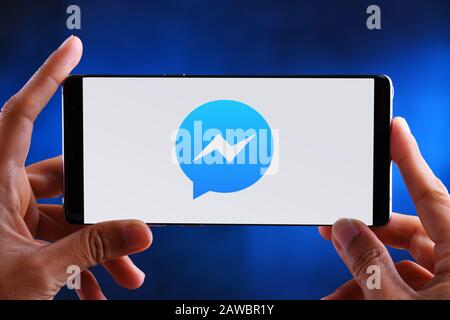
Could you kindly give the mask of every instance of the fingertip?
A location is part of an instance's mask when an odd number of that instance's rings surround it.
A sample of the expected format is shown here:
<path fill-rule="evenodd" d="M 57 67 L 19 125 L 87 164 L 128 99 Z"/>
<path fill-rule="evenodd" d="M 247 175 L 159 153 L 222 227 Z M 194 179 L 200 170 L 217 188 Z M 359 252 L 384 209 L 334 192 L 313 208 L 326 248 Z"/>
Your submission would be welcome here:
<path fill-rule="evenodd" d="M 75 60 L 75 66 L 80 61 L 83 51 L 83 44 L 81 40 L 81 39 L 76 36 L 72 36 L 72 37 L 69 42 L 70 50 L 73 52 Z"/>
<path fill-rule="evenodd" d="M 407 156 L 412 149 L 410 148 L 415 144 L 415 140 L 411 132 L 409 125 L 403 117 L 395 117 L 392 122 L 391 131 L 391 157 L 393 161 L 397 163 Z"/>
<path fill-rule="evenodd" d="M 125 277 L 124 277 L 120 279 L 116 279 L 116 282 L 121 286 L 129 290 L 134 290 L 139 288 L 143 285 L 146 276 L 144 272 L 134 265 L 133 264 L 132 270 L 130 270 L 125 279 Z"/>
<path fill-rule="evenodd" d="M 146 224 L 141 221 L 137 220 L 132 220 L 125 225 L 122 230 L 122 235 L 129 249 L 141 251 L 146 250 L 152 243 L 153 239 L 152 234 L 149 228 Z"/>
<path fill-rule="evenodd" d="M 83 48 L 83 44 L 80 38 L 74 35 L 73 35 L 71 39 L 71 43 L 72 43 L 71 45 L 75 47 L 78 51 L 82 52 Z"/>
<path fill-rule="evenodd" d="M 140 288 L 143 284 L 146 276 L 144 272 L 139 269 L 139 268 L 135 266 L 135 282 L 131 285 L 130 285 L 129 289 L 136 289 Z"/>
<path fill-rule="evenodd" d="M 403 117 L 394 117 L 391 124 L 391 143 L 393 139 L 395 139 L 403 134 L 404 129 L 406 121 Z"/>
<path fill-rule="evenodd" d="M 360 234 L 363 229 L 365 225 L 361 222 L 357 220 L 345 218 L 337 220 L 335 224 L 333 225 L 331 230 L 332 238 L 335 244 L 337 244 L 339 249 L 345 250 L 349 247 L 351 242 Z"/>
<path fill-rule="evenodd" d="M 392 126 L 394 126 L 401 125 L 401 122 L 406 121 L 404 117 L 400 116 L 396 116 L 392 118 Z"/>
<path fill-rule="evenodd" d="M 83 45 L 81 39 L 76 36 L 72 35 L 71 35 L 63 42 L 57 50 L 57 51 L 61 52 L 65 55 L 70 59 L 70 63 L 69 63 L 72 68 L 76 66 L 80 60 L 82 55 L 83 49 Z"/>
<path fill-rule="evenodd" d="M 104 262 L 103 265 L 108 272 L 113 278 L 116 283 L 122 287 L 131 290 L 141 287 L 145 280 L 146 275 L 143 271 L 138 268 L 128 256 L 123 256 L 117 259 Z"/>
<path fill-rule="evenodd" d="M 383 244 L 369 228 L 367 225 L 360 221 L 352 219 L 342 219 L 337 221 L 333 227 L 332 232 L 333 243 L 339 255 L 344 262 L 354 278 L 356 284 L 363 292 L 363 297 L 370 299 L 391 299 L 394 297 L 409 297 L 410 291 L 399 275 L 387 250 Z M 385 283 L 376 290 L 367 286 L 367 281 L 371 273 L 369 268 L 375 268 L 375 270 L 383 270 L 380 274 L 380 283 Z"/>
<path fill-rule="evenodd" d="M 80 38 L 74 35 L 71 35 L 65 39 L 59 47 L 58 50 L 59 48 L 72 47 L 77 47 L 78 49 L 82 49 L 83 46 Z"/>
<path fill-rule="evenodd" d="M 405 118 L 401 117 L 395 117 L 394 119 L 398 127 L 399 126 L 400 126 L 403 132 L 406 133 L 410 134 L 411 132 L 410 128 Z"/>
<path fill-rule="evenodd" d="M 318 229 L 318 231 L 321 237 L 326 240 L 330 240 L 331 238 L 331 230 L 332 230 L 331 226 L 319 226 Z"/>

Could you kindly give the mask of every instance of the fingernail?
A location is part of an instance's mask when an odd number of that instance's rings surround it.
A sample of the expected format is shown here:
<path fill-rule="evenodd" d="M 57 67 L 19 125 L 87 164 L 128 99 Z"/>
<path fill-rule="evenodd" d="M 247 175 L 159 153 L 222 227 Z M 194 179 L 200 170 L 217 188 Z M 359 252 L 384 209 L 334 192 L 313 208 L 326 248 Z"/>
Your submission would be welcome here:
<path fill-rule="evenodd" d="M 74 37 L 75 36 L 71 35 L 58 47 L 60 48 L 64 46 L 68 41 Z"/>
<path fill-rule="evenodd" d="M 137 223 L 131 223 L 127 225 L 122 229 L 122 235 L 129 249 L 138 249 L 146 247 L 150 244 L 151 238 L 148 226 Z"/>
<path fill-rule="evenodd" d="M 139 277 L 141 282 L 143 282 L 145 278 L 146 274 L 145 276 L 145 273 L 136 266 L 134 264 L 134 267 L 133 267 L 136 272 L 137 273 Z"/>
<path fill-rule="evenodd" d="M 359 228 L 353 220 L 349 219 L 339 219 L 334 225 L 332 229 L 332 233 L 333 237 L 341 248 L 345 250 L 347 249 L 350 243 L 360 232 Z"/>
<path fill-rule="evenodd" d="M 400 120 L 401 118 L 402 125 L 407 132 L 410 133 L 411 133 L 410 127 L 409 126 L 405 118 L 401 117 Z"/>

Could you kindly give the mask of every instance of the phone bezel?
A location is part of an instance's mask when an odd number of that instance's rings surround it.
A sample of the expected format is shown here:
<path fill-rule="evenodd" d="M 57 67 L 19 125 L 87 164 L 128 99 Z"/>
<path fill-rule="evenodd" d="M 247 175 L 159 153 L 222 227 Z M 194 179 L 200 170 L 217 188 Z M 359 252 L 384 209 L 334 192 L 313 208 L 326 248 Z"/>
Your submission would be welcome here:
<path fill-rule="evenodd" d="M 367 78 L 374 79 L 374 131 L 373 184 L 373 226 L 385 225 L 389 220 L 391 213 L 391 170 L 390 147 L 390 129 L 392 114 L 392 102 L 393 88 L 390 78 L 384 75 L 219 75 L 104 75 L 93 75 L 70 75 L 63 83 L 63 164 L 64 168 L 63 199 L 65 217 L 68 222 L 75 224 L 84 224 L 83 142 L 83 94 L 82 79 L 88 77 L 151 78 L 268 78 L 337 78 L 350 79 Z M 207 225 L 258 225 L 267 226 L 274 225 L 278 226 L 291 224 L 227 224 L 222 223 L 214 224 L 208 223 Z M 155 223 L 159 225 L 172 224 L 176 225 L 176 223 Z M 183 225 L 201 225 L 196 223 L 189 224 L 179 223 Z M 305 224 L 292 224 L 294 226 L 301 226 Z"/>

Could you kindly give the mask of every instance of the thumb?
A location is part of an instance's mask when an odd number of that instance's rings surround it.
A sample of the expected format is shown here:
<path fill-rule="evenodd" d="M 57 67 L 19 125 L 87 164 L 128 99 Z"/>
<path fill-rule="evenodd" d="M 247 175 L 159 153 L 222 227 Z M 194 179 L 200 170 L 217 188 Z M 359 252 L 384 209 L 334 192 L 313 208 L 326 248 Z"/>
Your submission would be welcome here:
<path fill-rule="evenodd" d="M 352 274 L 355 280 L 361 288 L 366 299 L 405 299 L 412 298 L 415 293 L 400 277 L 390 256 L 386 248 L 369 228 L 361 222 L 355 220 L 345 219 L 341 219 L 336 222 L 332 229 L 332 241 L 338 253 Z"/>
<path fill-rule="evenodd" d="M 81 271 L 106 261 L 111 260 L 127 255 L 145 250 L 151 245 L 152 237 L 150 230 L 146 224 L 137 220 L 123 220 L 117 221 L 104 222 L 84 228 L 74 233 L 63 239 L 49 245 L 41 248 L 42 251 L 40 255 L 47 262 L 47 271 L 58 280 L 65 283 L 68 277 L 74 275 L 68 272 L 68 266 L 77 266 Z"/>

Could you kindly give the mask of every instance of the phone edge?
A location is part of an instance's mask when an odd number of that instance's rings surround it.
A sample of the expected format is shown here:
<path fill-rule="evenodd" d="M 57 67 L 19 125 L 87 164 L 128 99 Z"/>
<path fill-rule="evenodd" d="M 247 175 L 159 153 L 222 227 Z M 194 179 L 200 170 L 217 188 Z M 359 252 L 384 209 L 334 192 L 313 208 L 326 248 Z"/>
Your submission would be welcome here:
<path fill-rule="evenodd" d="M 392 119 L 392 111 L 393 87 L 392 80 L 386 75 L 350 75 L 352 74 L 344 75 L 193 75 L 179 74 L 147 75 L 115 75 L 93 74 L 79 75 L 81 74 L 74 74 L 68 76 L 63 83 L 62 90 L 63 92 L 62 97 L 63 103 L 62 107 L 63 121 L 63 170 L 64 174 L 63 193 L 63 200 L 64 214 L 67 221 L 73 224 L 84 224 L 84 193 L 82 187 L 78 193 L 78 200 L 80 209 L 74 210 L 71 204 L 77 199 L 71 199 L 75 194 L 71 193 L 71 197 L 66 197 L 68 188 L 68 182 L 70 175 L 67 174 L 67 169 L 71 161 L 67 156 L 67 151 L 65 148 L 70 140 L 64 130 L 74 123 L 70 121 L 70 116 L 77 103 L 65 99 L 64 91 L 71 91 L 68 86 L 77 81 L 79 97 L 82 97 L 82 79 L 92 77 L 109 77 L 107 78 L 122 77 L 130 78 L 137 77 L 174 78 L 209 78 L 312 78 L 341 78 L 345 79 L 352 78 L 370 78 L 374 79 L 375 92 L 377 82 L 389 85 L 387 90 L 389 110 L 389 128 L 387 132 L 387 143 L 383 146 L 389 150 L 390 145 L 390 123 Z M 383 207 L 388 209 L 379 210 L 375 203 L 375 186 L 373 189 L 373 209 L 372 213 L 373 219 L 371 226 L 380 226 L 386 224 L 390 220 L 392 208 L 392 167 L 389 154 L 388 177 L 389 183 L 382 185 L 388 188 L 388 200 L 383 199 Z M 193 226 L 212 225 L 235 226 L 328 226 L 331 224 L 240 224 L 208 223 L 204 224 L 194 223 L 153 223 L 147 222 L 147 224 L 156 225 L 174 225 Z M 83 168 L 78 168 L 79 178 L 83 187 Z M 81 123 L 77 124 L 82 134 L 82 111 L 81 114 Z M 79 101 L 78 108 L 82 108 L 82 101 Z M 83 151 L 81 148 L 81 158 L 83 159 Z M 375 185 L 375 169 L 373 181 Z M 385 133 L 382 140 L 386 141 Z M 386 133 L 386 123 L 383 128 Z M 376 155 L 374 153 L 374 164 Z M 83 142 L 81 137 L 81 143 L 81 147 Z"/>

